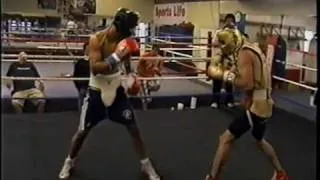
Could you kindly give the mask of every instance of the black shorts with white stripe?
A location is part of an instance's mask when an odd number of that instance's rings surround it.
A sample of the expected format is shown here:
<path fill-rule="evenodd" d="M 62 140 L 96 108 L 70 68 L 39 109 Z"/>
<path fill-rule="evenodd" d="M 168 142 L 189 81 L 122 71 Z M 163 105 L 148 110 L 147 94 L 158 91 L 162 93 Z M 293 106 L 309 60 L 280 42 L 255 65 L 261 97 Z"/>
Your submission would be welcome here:
<path fill-rule="evenodd" d="M 117 90 L 115 99 L 111 106 L 107 107 L 104 104 L 101 97 L 101 91 L 89 88 L 85 97 L 81 111 L 80 121 L 79 128 L 80 130 L 84 130 L 89 129 L 93 127 L 103 120 L 107 118 L 114 122 L 122 124 L 128 126 L 135 124 L 135 117 L 133 109 L 125 92 L 125 90 L 121 85 Z"/>
<path fill-rule="evenodd" d="M 252 134 L 255 139 L 259 141 L 263 139 L 265 132 L 267 119 L 260 117 L 251 112 L 247 110 L 242 115 L 235 118 L 231 123 L 228 128 L 229 131 L 237 138 L 239 138 L 249 130 L 252 128 Z"/>

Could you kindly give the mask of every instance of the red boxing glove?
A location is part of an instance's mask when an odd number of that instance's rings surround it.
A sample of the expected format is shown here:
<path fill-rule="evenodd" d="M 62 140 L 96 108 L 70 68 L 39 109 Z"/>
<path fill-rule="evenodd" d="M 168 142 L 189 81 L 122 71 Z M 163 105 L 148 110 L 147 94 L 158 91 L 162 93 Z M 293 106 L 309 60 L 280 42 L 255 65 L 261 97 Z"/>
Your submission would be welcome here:
<path fill-rule="evenodd" d="M 119 42 L 117 49 L 123 52 L 124 53 L 123 56 L 129 55 L 133 55 L 138 53 L 139 51 L 139 46 L 136 40 L 132 38 L 126 38 Z"/>
<path fill-rule="evenodd" d="M 140 80 L 137 79 L 137 77 L 130 75 L 129 78 L 128 82 L 127 82 L 129 87 L 128 88 L 127 92 L 129 93 L 127 94 L 134 96 L 138 95 L 138 93 L 139 93 L 141 89 L 141 85 L 142 85 Z M 130 82 L 131 81 L 133 82 Z"/>

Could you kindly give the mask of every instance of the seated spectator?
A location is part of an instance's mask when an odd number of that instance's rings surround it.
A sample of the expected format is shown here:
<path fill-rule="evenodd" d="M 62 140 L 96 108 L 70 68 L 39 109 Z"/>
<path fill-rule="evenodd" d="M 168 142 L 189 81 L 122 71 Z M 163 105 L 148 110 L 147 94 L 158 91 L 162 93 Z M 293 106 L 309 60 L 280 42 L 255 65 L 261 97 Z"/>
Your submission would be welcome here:
<path fill-rule="evenodd" d="M 74 70 L 73 77 L 80 78 L 88 78 L 90 77 L 90 73 L 89 62 L 88 58 L 84 58 L 77 61 L 74 66 Z M 86 94 L 88 87 L 89 81 L 74 81 L 74 83 L 78 91 L 79 95 L 78 101 L 79 109 L 80 110 L 83 103 L 84 98 Z M 88 56 L 88 43 L 85 43 L 83 46 L 84 55 L 87 56 Z"/>
<path fill-rule="evenodd" d="M 78 26 L 73 17 L 74 16 L 70 16 L 68 21 L 66 25 L 67 33 L 68 35 L 72 35 L 76 34 L 76 29 L 77 31 Z"/>
<path fill-rule="evenodd" d="M 36 89 L 35 80 L 13 80 L 13 82 L 14 83 L 10 82 L 5 83 L 10 90 L 12 86 L 13 83 L 12 97 L 12 104 L 15 109 L 17 113 L 22 113 L 23 111 L 25 101 L 27 98 L 31 98 L 32 103 L 36 106 L 37 106 L 37 112 L 40 113 L 44 111 L 45 104 L 44 85 L 42 81 L 38 81 L 40 85 Z M 28 62 L 27 59 L 27 55 L 25 52 L 21 52 L 18 57 L 19 58 L 19 62 L 15 62 L 11 64 L 7 73 L 7 76 L 12 77 L 40 77 L 39 73 L 38 73 L 37 69 L 32 62 Z"/>

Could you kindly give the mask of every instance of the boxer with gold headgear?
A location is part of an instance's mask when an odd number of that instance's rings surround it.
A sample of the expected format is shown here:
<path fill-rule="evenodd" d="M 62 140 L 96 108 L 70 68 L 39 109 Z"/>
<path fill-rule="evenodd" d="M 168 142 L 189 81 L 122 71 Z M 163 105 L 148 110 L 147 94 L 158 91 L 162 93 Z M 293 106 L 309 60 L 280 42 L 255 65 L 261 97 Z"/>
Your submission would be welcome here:
<path fill-rule="evenodd" d="M 219 41 L 217 37 L 220 33 L 227 30 L 234 31 L 237 33 L 240 33 L 236 26 L 235 25 L 235 16 L 232 14 L 227 14 L 224 20 L 224 23 L 221 29 L 218 29 L 215 34 L 213 42 L 214 51 L 214 57 L 210 64 L 213 65 L 225 68 L 226 69 L 230 69 L 234 66 L 235 54 L 237 52 L 228 53 L 230 52 L 222 51 L 221 49 L 222 44 Z M 224 102 L 228 107 L 232 108 L 234 103 L 233 88 L 234 87 L 230 84 L 226 84 L 221 80 L 216 79 L 212 79 L 213 84 L 212 91 L 213 92 L 212 101 L 211 107 L 216 108 L 218 108 L 220 105 L 221 89 L 224 87 L 226 94 Z M 226 49 L 229 47 L 222 47 Z M 232 49 L 229 50 L 232 51 Z"/>
<path fill-rule="evenodd" d="M 233 84 L 237 88 L 242 89 L 245 95 L 244 102 L 244 112 L 233 120 L 227 129 L 220 137 L 220 141 L 212 167 L 212 171 L 207 175 L 206 180 L 218 180 L 223 166 L 226 162 L 227 157 L 234 142 L 250 129 L 252 130 L 252 134 L 256 141 L 259 148 L 267 155 L 275 170 L 272 180 L 288 180 L 288 177 L 279 160 L 272 146 L 264 139 L 264 135 L 266 128 L 266 122 L 272 115 L 273 101 L 271 97 L 271 76 L 270 65 L 266 63 L 267 40 L 266 36 L 259 36 L 257 45 L 247 41 L 233 31 L 223 31 L 219 33 L 217 37 L 221 44 L 221 49 L 224 53 L 229 54 L 233 52 L 238 51 L 235 69 L 227 70 L 225 68 L 211 65 L 208 69 L 208 76 L 214 79 L 221 79 L 225 82 Z"/>
<path fill-rule="evenodd" d="M 221 31 L 217 34 L 217 38 L 220 44 L 221 51 L 224 56 L 228 56 L 232 55 L 237 54 L 244 41 L 243 37 L 242 36 L 239 32 L 232 29 L 226 29 L 222 31 Z M 222 64 L 221 61 L 222 56 L 214 56 L 213 61 L 212 59 L 211 63 L 208 68 L 208 76 L 212 78 L 213 79 L 220 79 L 225 81 L 228 82 L 233 80 L 235 76 L 235 72 L 232 72 L 231 68 L 229 68 Z M 236 59 L 237 58 L 233 59 L 235 61 Z"/>

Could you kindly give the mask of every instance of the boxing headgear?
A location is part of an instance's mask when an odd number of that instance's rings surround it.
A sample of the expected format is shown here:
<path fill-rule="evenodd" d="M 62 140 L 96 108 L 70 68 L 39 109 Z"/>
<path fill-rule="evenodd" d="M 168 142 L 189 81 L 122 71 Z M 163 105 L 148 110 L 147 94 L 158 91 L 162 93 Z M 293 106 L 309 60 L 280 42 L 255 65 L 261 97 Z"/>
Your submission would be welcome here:
<path fill-rule="evenodd" d="M 117 30 L 121 32 L 123 36 L 127 37 L 132 35 L 134 32 L 134 28 L 138 25 L 139 15 L 137 12 L 129 10 L 130 9 L 124 8 L 119 8 L 116 13 L 114 19 L 113 24 L 116 26 Z"/>
<path fill-rule="evenodd" d="M 221 50 L 223 54 L 228 55 L 230 55 L 238 51 L 242 45 L 244 40 L 241 35 L 240 32 L 235 29 L 231 29 L 227 28 L 217 34 L 217 38 L 221 46 Z"/>

